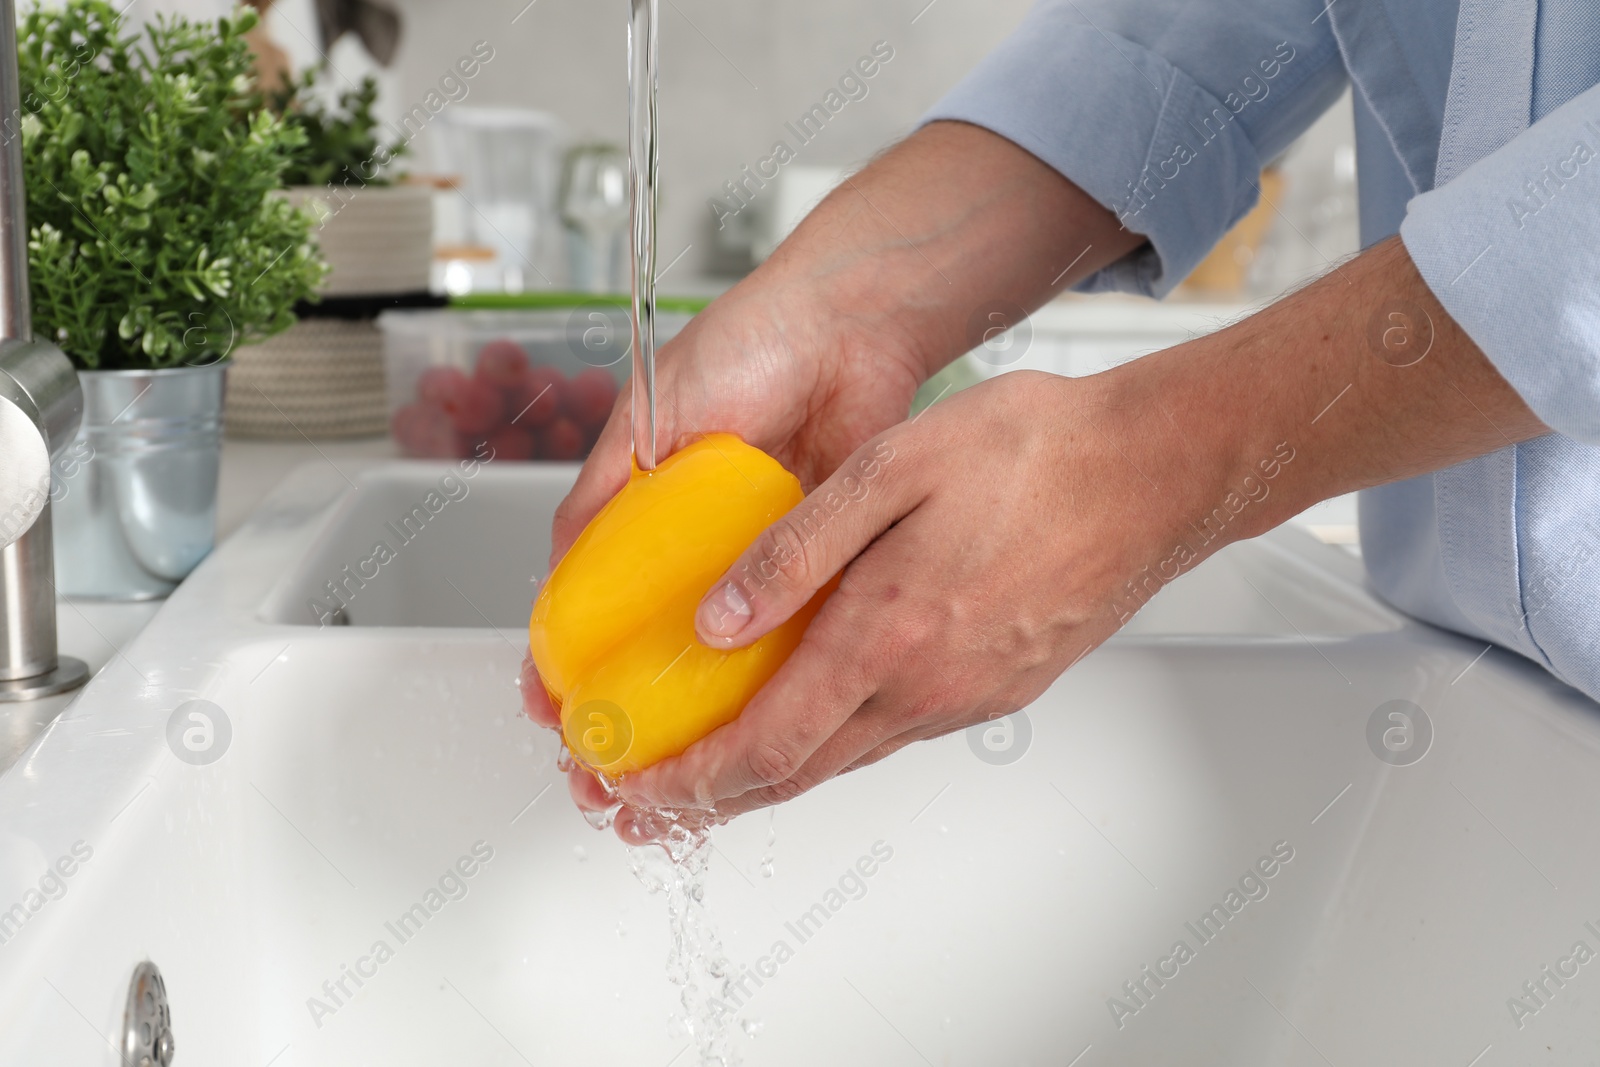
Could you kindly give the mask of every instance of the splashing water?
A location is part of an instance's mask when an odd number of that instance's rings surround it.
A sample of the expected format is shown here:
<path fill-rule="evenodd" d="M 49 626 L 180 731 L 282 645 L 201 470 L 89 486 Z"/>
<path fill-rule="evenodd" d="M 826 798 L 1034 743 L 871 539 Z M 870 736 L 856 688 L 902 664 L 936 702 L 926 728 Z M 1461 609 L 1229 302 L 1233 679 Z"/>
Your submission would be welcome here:
<path fill-rule="evenodd" d="M 669 980 L 679 988 L 680 1009 L 671 1021 L 672 1031 L 693 1041 L 701 1067 L 736 1067 L 740 1060 L 732 1045 L 734 1014 L 725 1007 L 735 969 L 725 953 L 705 903 L 705 876 L 711 853 L 709 826 L 691 828 L 673 817 L 679 813 L 657 812 L 656 817 L 672 819 L 671 826 L 659 844 L 633 847 L 629 851 L 630 864 L 637 879 L 651 892 L 665 894 L 672 941 L 666 968 Z"/>
<path fill-rule="evenodd" d="M 665 895 L 671 940 L 666 969 L 667 977 L 679 990 L 679 1012 L 669 1019 L 669 1033 L 675 1037 L 688 1037 L 696 1045 L 700 1067 L 736 1067 L 741 1061 L 731 1044 L 735 1014 L 726 1007 L 736 974 L 705 904 L 706 871 L 712 851 L 711 828 L 716 815 L 654 808 L 639 814 L 646 823 L 667 829 L 654 844 L 627 847 L 630 867 L 638 881 L 651 893 Z M 585 820 L 596 830 L 610 829 L 622 807 L 614 783 L 601 774 L 596 776 L 611 804 L 603 811 L 584 811 Z M 740 1022 L 747 1036 L 753 1036 L 760 1023 Z M 570 759 L 563 745 L 560 756 Z"/>

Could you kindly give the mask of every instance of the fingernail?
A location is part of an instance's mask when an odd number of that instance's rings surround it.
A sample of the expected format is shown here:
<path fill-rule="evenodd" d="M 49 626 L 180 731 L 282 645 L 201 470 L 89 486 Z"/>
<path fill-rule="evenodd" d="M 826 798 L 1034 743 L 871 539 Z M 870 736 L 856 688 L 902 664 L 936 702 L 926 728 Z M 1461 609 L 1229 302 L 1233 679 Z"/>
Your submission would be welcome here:
<path fill-rule="evenodd" d="M 749 602 L 733 583 L 725 583 L 722 587 L 711 594 L 702 603 L 697 614 L 697 627 L 703 634 L 724 639 L 732 639 L 745 629 L 752 617 L 752 609 Z"/>

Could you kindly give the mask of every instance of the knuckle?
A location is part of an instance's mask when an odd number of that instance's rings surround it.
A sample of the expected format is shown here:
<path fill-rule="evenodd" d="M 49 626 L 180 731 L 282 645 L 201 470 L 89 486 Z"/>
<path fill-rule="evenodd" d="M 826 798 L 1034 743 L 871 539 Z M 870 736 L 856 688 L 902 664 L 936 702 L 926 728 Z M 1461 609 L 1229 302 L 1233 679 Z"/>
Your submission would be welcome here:
<path fill-rule="evenodd" d="M 785 803 L 796 798 L 809 790 L 815 784 L 805 777 L 797 775 L 772 784 L 756 791 L 756 799 L 765 804 Z"/>
<path fill-rule="evenodd" d="M 841 773 L 849 773 L 866 767 L 878 762 L 902 748 L 913 739 L 899 737 L 881 742 L 849 764 Z"/>
<path fill-rule="evenodd" d="M 716 787 L 716 780 L 713 775 L 708 772 L 702 772 L 694 777 L 687 787 L 687 795 L 689 799 L 689 806 L 698 808 L 713 805 L 718 798 Z"/>
<path fill-rule="evenodd" d="M 785 746 L 768 741 L 758 741 L 751 749 L 746 763 L 752 778 L 767 788 L 787 781 L 799 767 L 800 760 L 798 754 Z"/>
<path fill-rule="evenodd" d="M 804 517 L 797 519 L 792 512 L 769 527 L 757 542 L 757 556 L 753 567 L 760 578 L 787 591 L 798 591 L 806 589 L 810 583 L 812 568 L 811 542 L 815 534 L 806 528 Z"/>

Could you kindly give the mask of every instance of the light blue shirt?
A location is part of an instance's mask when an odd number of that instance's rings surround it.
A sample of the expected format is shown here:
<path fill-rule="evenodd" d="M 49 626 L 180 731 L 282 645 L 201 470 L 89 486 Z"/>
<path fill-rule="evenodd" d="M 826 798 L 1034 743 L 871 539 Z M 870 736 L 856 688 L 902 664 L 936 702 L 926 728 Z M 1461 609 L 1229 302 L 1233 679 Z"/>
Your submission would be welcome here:
<path fill-rule="evenodd" d="M 1363 554 L 1376 591 L 1413 616 L 1514 649 L 1600 700 L 1600 3 L 1576 0 L 1042 0 L 1017 30 L 926 117 L 976 123 L 1012 140 L 1065 175 L 1149 239 L 1149 245 L 1084 281 L 1084 291 L 1123 290 L 1159 297 L 1169 291 L 1256 202 L 1259 171 L 1353 83 L 1363 244 L 1398 233 L 1433 293 L 1554 434 L 1443 471 L 1362 493 L 1360 512 Z"/>

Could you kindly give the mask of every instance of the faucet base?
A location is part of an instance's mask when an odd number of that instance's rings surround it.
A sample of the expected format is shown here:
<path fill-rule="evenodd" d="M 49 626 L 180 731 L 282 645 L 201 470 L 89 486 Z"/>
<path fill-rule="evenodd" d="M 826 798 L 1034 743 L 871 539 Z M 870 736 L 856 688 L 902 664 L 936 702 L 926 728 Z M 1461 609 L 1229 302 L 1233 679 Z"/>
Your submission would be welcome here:
<path fill-rule="evenodd" d="M 55 669 L 38 675 L 14 680 L 0 680 L 0 704 L 30 701 L 67 692 L 80 687 L 88 681 L 90 672 L 86 663 L 73 657 L 61 656 Z"/>

